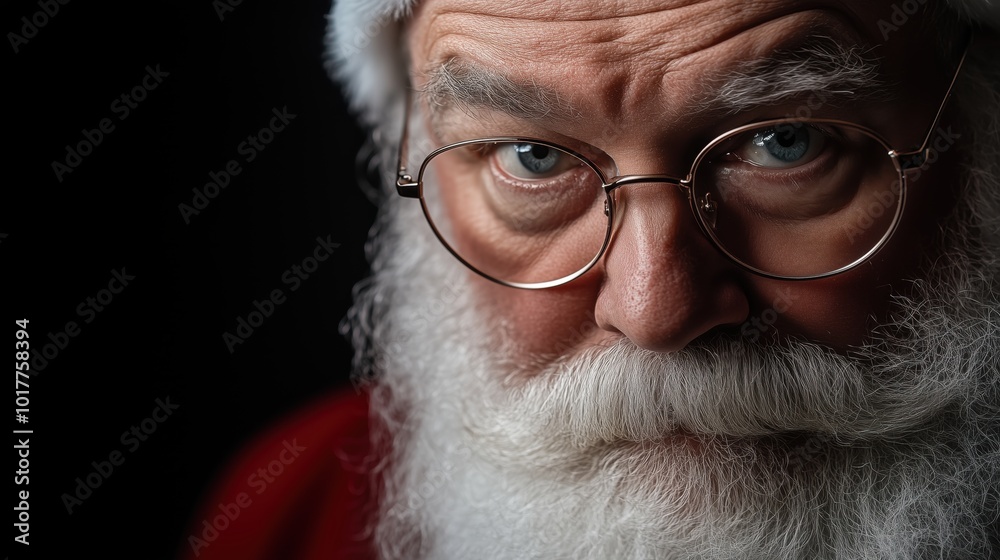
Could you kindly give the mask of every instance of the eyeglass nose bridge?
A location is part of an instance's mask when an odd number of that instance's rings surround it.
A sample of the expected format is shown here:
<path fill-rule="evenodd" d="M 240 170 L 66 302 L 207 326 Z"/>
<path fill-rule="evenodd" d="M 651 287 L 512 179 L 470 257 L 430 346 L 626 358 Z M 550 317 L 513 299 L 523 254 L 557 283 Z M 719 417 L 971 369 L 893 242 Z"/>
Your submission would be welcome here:
<path fill-rule="evenodd" d="M 682 178 L 663 174 L 650 174 L 648 175 L 626 175 L 614 177 L 607 181 L 605 185 L 606 192 L 605 215 L 611 218 L 613 231 L 621 223 L 613 217 L 618 211 L 613 193 L 624 186 L 639 184 L 659 183 L 678 186 L 685 195 L 689 206 L 694 215 L 698 224 L 707 237 L 712 238 L 706 228 L 715 226 L 716 202 L 709 193 L 705 193 L 695 201 L 692 189 L 692 174 Z"/>
<path fill-rule="evenodd" d="M 654 184 L 658 183 L 677 186 L 685 193 L 690 203 L 691 195 L 691 179 L 690 175 L 683 178 L 662 174 L 648 174 L 644 175 L 624 175 L 611 178 L 606 183 L 604 188 L 607 194 L 607 198 L 611 205 L 615 204 L 612 194 L 622 187 L 637 184 Z M 606 204 L 605 213 L 610 214 L 615 208 Z"/>
<path fill-rule="evenodd" d="M 680 187 L 685 191 L 689 191 L 690 185 L 690 176 L 684 178 L 680 178 L 662 174 L 651 174 L 649 175 L 628 175 L 618 176 L 610 179 L 605 186 L 605 191 L 609 193 L 624 186 L 642 183 L 663 183 L 676 185 Z"/>

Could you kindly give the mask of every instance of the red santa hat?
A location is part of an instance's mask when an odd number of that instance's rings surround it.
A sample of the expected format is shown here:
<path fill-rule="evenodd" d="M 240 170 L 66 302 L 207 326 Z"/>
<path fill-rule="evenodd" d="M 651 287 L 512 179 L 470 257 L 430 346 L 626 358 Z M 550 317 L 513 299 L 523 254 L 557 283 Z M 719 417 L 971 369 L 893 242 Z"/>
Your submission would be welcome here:
<path fill-rule="evenodd" d="M 357 112 L 362 122 L 373 126 L 391 108 L 393 100 L 399 100 L 406 83 L 406 73 L 399 42 L 400 25 L 412 12 L 417 0 L 334 0 L 326 38 L 328 50 L 327 67 L 331 75 L 343 85 L 351 108 Z M 1000 30 L 1000 0 L 948 0 L 948 4 L 964 18 Z M 891 20 L 893 13 L 898 10 L 903 15 L 913 14 L 929 1 L 934 2 L 941 0 L 899 0 L 890 6 L 886 25 L 894 25 Z"/>

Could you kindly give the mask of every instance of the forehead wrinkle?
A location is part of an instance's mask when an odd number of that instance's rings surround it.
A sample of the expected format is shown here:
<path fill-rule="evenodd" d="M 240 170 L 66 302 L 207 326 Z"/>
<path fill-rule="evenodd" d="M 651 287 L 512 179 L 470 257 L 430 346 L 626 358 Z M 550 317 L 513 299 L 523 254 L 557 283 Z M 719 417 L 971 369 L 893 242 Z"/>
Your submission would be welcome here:
<path fill-rule="evenodd" d="M 838 10 L 810 10 L 790 12 L 747 25 L 717 38 L 712 42 L 702 39 L 699 48 L 686 55 L 665 62 L 662 71 L 660 118 L 694 121 L 710 115 L 729 115 L 776 105 L 812 93 L 821 93 L 825 103 L 834 108 L 839 98 L 879 100 L 887 96 L 879 79 L 879 65 L 859 30 Z M 718 51 L 739 53 L 734 56 L 726 56 Z"/>
<path fill-rule="evenodd" d="M 676 114 L 688 111 L 686 102 L 677 103 L 679 97 L 704 95 L 702 90 L 692 88 L 692 79 L 704 71 L 690 72 L 690 59 L 698 59 L 700 54 L 724 45 L 728 48 L 728 41 L 779 20 L 790 14 L 797 14 L 799 10 L 785 6 L 775 1 L 727 4 L 725 10 L 710 10 L 712 18 L 706 18 L 705 6 L 724 2 L 687 2 L 673 8 L 659 18 L 637 18 L 625 25 L 620 22 L 612 28 L 617 32 L 604 34 L 608 41 L 598 58 L 607 62 L 605 75 L 601 83 L 604 89 L 602 97 L 604 110 L 609 114 L 622 113 L 641 105 L 644 99 L 650 97 L 660 99 L 663 112 Z M 671 105 L 676 106 L 673 111 L 666 110 Z M 635 79 L 643 75 L 646 79 Z"/>
<path fill-rule="evenodd" d="M 622 101 L 636 78 L 659 82 L 646 68 L 637 68 L 636 59 L 648 51 L 656 50 L 659 57 L 667 59 L 687 53 L 691 33 L 687 26 L 694 23 L 697 13 L 684 9 L 700 3 L 689 0 L 670 2 L 605 2 L 596 7 L 578 2 L 544 2 L 529 10 L 513 9 L 506 4 L 445 1 L 428 3 L 423 48 L 441 58 L 465 52 L 470 46 L 479 51 L 478 59 L 501 61 L 506 69 L 517 71 L 523 76 L 532 76 L 531 68 L 558 67 L 563 75 L 560 86 L 572 76 L 581 87 L 569 93 L 576 98 L 581 88 L 587 88 L 586 101 L 598 104 L 606 117 L 617 117 L 624 109 Z M 716 29 L 723 25 L 701 17 L 697 27 Z M 546 26 L 540 34 L 533 24 Z M 707 4 L 723 4 L 717 0 L 712 0 Z M 473 37 L 469 32 L 470 28 L 476 30 Z M 627 68 L 635 71 L 620 72 Z"/>
<path fill-rule="evenodd" d="M 727 33 L 726 26 L 752 24 L 766 15 L 768 2 L 754 3 L 754 8 L 729 6 L 725 10 L 717 9 L 723 0 L 662 2 L 606 2 L 596 7 L 575 2 L 545 2 L 528 9 L 519 2 L 483 4 L 444 0 L 426 4 L 423 48 L 443 58 L 459 53 L 470 47 L 483 51 L 478 59 L 502 61 L 508 69 L 551 66 L 562 68 L 563 72 L 588 73 L 579 80 L 590 88 L 604 88 L 602 108 L 614 112 L 621 110 L 622 86 L 633 87 L 626 80 L 614 79 L 597 80 L 596 76 L 624 68 L 634 69 L 627 75 L 658 83 L 656 62 L 639 60 L 648 58 L 669 60 L 682 57 Z M 719 17 L 704 18 L 707 10 Z M 536 25 L 544 25 L 544 32 L 540 32 Z"/>
<path fill-rule="evenodd" d="M 705 107 L 704 99 L 722 99 L 719 77 L 790 44 L 801 42 L 804 34 L 819 28 L 854 42 L 856 35 L 835 6 L 825 5 L 821 9 L 792 6 L 776 8 L 778 3 L 766 2 L 732 10 L 710 20 L 698 18 L 699 6 L 714 5 L 714 1 L 693 6 L 688 4 L 669 15 L 635 19 L 632 25 L 586 25 L 579 22 L 553 21 L 533 22 L 544 26 L 544 33 L 524 20 L 493 15 L 503 7 L 474 5 L 458 2 L 427 3 L 433 8 L 416 39 L 414 66 L 425 68 L 428 77 L 435 70 L 423 61 L 436 59 L 440 66 L 455 58 L 469 59 L 518 87 L 494 87 L 498 82 L 462 101 L 503 101 L 508 114 L 530 119 L 569 117 L 581 126 L 607 118 L 627 130 L 645 129 L 657 134 L 698 124 L 704 111 L 718 111 L 718 102 Z M 530 99 L 530 103 L 507 103 L 498 92 Z M 588 129 L 560 132 L 583 139 L 593 132 Z M 474 103 L 452 104 L 475 117 Z M 462 7 L 465 11 L 445 12 L 440 6 Z M 556 105 L 541 102 L 546 96 L 560 100 Z M 647 125 L 662 121 L 659 132 Z M 620 134 L 603 134 L 601 138 L 621 138 Z M 613 14 L 617 23 L 625 20 L 620 14 Z"/>
<path fill-rule="evenodd" d="M 697 4 L 714 3 L 723 4 L 724 0 L 603 0 L 597 5 L 577 0 L 546 0 L 542 3 L 535 0 L 510 0 L 486 3 L 475 0 L 436 0 L 432 8 L 435 12 L 433 17 L 452 11 L 462 12 L 467 15 L 475 16 L 479 15 L 511 21 L 543 21 L 547 23 L 609 21 L 642 18 L 652 13 L 675 10 Z M 768 0 L 763 0 L 759 3 L 768 3 Z"/>

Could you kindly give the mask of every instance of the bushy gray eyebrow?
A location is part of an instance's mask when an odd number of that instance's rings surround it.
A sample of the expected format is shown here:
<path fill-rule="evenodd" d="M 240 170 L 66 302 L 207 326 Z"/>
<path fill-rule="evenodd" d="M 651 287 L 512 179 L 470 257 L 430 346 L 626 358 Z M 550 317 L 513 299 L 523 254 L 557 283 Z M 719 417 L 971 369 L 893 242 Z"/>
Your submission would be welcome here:
<path fill-rule="evenodd" d="M 812 38 L 794 50 L 779 50 L 766 57 L 745 62 L 741 67 L 710 80 L 710 96 L 692 109 L 696 112 L 719 110 L 732 114 L 763 106 L 773 106 L 792 98 L 813 96 L 824 103 L 848 99 L 873 101 L 889 99 L 886 86 L 880 79 L 878 61 L 859 46 L 845 47 L 832 38 L 820 36 Z"/>
<path fill-rule="evenodd" d="M 832 38 L 819 36 L 801 42 L 799 48 L 778 50 L 763 58 L 745 61 L 736 69 L 718 74 L 706 81 L 704 94 L 697 103 L 685 109 L 688 114 L 713 113 L 734 114 L 757 108 L 776 105 L 790 99 L 812 95 L 826 103 L 834 103 L 840 100 L 870 100 L 887 98 L 876 60 L 858 46 L 844 47 Z M 430 108 L 432 121 L 438 122 L 451 110 L 458 109 L 471 116 L 481 109 L 501 112 L 514 118 L 526 120 L 565 121 L 582 118 L 582 114 L 555 92 L 532 82 L 517 82 L 493 68 L 455 57 L 433 66 L 426 73 L 426 84 L 420 91 Z"/>
<path fill-rule="evenodd" d="M 495 110 L 519 119 L 534 120 L 542 119 L 559 120 L 571 119 L 581 116 L 556 93 L 533 83 L 518 83 L 490 68 L 457 58 L 451 58 L 436 66 L 427 73 L 427 81 L 420 93 L 424 96 L 432 112 L 457 106 L 468 113 L 477 108 Z"/>

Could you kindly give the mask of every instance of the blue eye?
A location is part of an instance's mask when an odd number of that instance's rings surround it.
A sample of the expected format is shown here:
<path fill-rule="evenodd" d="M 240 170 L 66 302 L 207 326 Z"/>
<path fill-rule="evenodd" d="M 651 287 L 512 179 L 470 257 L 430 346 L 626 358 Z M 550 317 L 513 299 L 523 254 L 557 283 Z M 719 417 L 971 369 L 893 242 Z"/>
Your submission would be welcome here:
<path fill-rule="evenodd" d="M 758 129 L 748 134 L 749 141 L 733 153 L 741 160 L 756 166 L 770 168 L 788 168 L 804 165 L 818 156 L 822 151 L 826 143 L 826 136 L 816 128 L 801 124 L 784 124 Z"/>
<path fill-rule="evenodd" d="M 516 144 L 512 147 L 517 153 L 519 162 L 529 171 L 535 174 L 544 174 L 552 170 L 557 164 L 559 157 L 558 152 L 545 146 L 534 144 Z"/>
<path fill-rule="evenodd" d="M 809 133 L 801 127 L 783 126 L 766 130 L 765 132 L 756 134 L 753 140 L 754 144 L 765 149 L 770 155 L 783 162 L 791 163 L 803 157 L 808 151 L 810 143 Z"/>
<path fill-rule="evenodd" d="M 557 149 L 534 143 L 510 143 L 501 145 L 497 149 L 496 154 L 498 162 L 503 171 L 515 178 L 523 180 L 534 180 L 552 178 L 579 164 L 575 158 Z"/>

